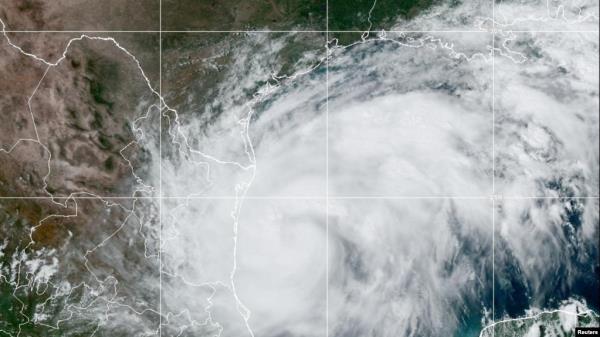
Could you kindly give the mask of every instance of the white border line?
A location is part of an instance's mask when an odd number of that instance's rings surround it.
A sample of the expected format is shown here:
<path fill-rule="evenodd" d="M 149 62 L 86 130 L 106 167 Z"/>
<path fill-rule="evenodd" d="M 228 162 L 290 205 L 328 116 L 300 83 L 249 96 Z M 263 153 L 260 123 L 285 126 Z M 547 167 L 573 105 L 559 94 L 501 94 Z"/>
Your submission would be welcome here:
<path fill-rule="evenodd" d="M 495 57 L 495 36 L 496 32 L 495 19 L 495 7 L 494 0 L 492 0 L 492 123 L 492 196 L 486 196 L 337 196 L 329 196 L 329 39 L 330 33 L 364 33 L 364 31 L 345 30 L 341 31 L 329 31 L 329 1 L 326 2 L 326 31 L 314 30 L 237 30 L 215 31 L 202 30 L 162 31 L 162 0 L 160 0 L 159 17 L 159 30 L 125 31 L 103 30 L 91 31 L 55 31 L 5 30 L 6 33 L 115 33 L 159 33 L 159 97 L 160 101 L 159 126 L 159 197 L 76 197 L 0 197 L 0 199 L 46 199 L 50 200 L 63 199 L 129 199 L 133 200 L 142 199 L 159 199 L 159 205 L 159 280 L 159 336 L 162 336 L 162 257 L 161 253 L 162 241 L 162 199 L 237 199 L 237 196 L 203 196 L 165 197 L 162 193 L 162 112 L 163 108 L 162 87 L 162 33 L 204 33 L 208 34 L 239 33 L 326 33 L 326 43 L 327 57 L 325 66 L 326 74 L 326 138 L 325 142 L 326 150 L 326 193 L 324 198 L 319 196 L 261 196 L 253 197 L 248 195 L 245 199 L 270 200 L 325 200 L 326 208 L 326 253 L 325 257 L 326 271 L 326 336 L 329 336 L 329 261 L 329 199 L 352 200 L 374 200 L 435 199 L 491 199 L 492 204 L 492 326 L 497 324 L 495 313 L 495 207 L 496 199 L 557 199 L 561 200 L 572 199 L 596 199 L 600 197 L 538 196 L 523 197 L 517 196 L 496 196 L 495 181 Z M 385 33 L 490 33 L 484 30 L 426 30 L 422 31 L 404 30 L 390 30 Z M 596 30 L 582 31 L 547 31 L 525 30 L 507 30 L 507 32 L 520 33 L 600 33 Z"/>

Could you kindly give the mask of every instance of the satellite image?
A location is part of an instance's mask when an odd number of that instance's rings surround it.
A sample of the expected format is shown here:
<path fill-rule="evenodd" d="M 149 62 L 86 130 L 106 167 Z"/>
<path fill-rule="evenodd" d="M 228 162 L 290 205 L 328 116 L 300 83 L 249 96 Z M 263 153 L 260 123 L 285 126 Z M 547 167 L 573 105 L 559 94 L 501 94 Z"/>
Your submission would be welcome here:
<path fill-rule="evenodd" d="M 0 0 L 0 337 L 571 337 L 600 335 L 600 273 L 599 0 Z"/>

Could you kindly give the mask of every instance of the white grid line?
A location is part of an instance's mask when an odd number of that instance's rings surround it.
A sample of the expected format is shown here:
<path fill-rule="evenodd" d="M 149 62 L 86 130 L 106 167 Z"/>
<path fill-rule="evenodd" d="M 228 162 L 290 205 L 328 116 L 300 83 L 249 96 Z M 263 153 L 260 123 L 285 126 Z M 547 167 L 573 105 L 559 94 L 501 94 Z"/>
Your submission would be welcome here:
<path fill-rule="evenodd" d="M 326 82 L 326 110 L 325 117 L 326 131 L 325 135 L 326 157 L 326 177 L 325 185 L 326 183 L 325 216 L 326 220 L 325 227 L 325 247 L 326 251 L 325 258 L 326 267 L 325 298 L 326 307 L 325 318 L 325 336 L 329 337 L 329 253 L 329 177 L 329 33 L 330 35 L 329 26 L 329 0 L 326 0 L 326 58 L 325 62 Z"/>
<path fill-rule="evenodd" d="M 162 117 L 163 111 L 162 76 L 162 0 L 159 0 L 159 75 L 159 151 L 159 198 L 159 245 L 158 249 L 159 265 L 159 330 L 158 328 L 159 337 L 162 337 L 162 259 L 162 205 L 163 201 L 162 186 Z"/>
<path fill-rule="evenodd" d="M 492 196 L 329 196 L 329 39 L 330 33 L 354 33 L 361 34 L 365 31 L 347 30 L 329 30 L 329 3 L 326 1 L 326 30 L 162 30 L 162 0 L 159 9 L 159 30 L 26 30 L 6 30 L 7 33 L 150 33 L 159 34 L 159 94 L 160 98 L 159 129 L 159 196 L 115 197 L 92 196 L 68 197 L 4 197 L 0 196 L 0 200 L 76 200 L 81 199 L 100 200 L 104 199 L 119 200 L 159 199 L 159 243 L 162 243 L 162 200 L 200 199 L 205 200 L 236 199 L 236 196 L 176 196 L 170 197 L 162 195 L 162 33 L 203 34 L 235 34 L 306 33 L 326 33 L 326 42 L 327 58 L 325 63 L 326 79 L 326 111 L 325 115 L 326 125 L 326 197 L 318 196 L 246 196 L 245 199 L 256 200 L 324 200 L 326 204 L 326 257 L 326 336 L 329 336 L 329 213 L 329 200 L 401 200 L 424 199 L 463 200 L 492 200 L 492 321 L 495 322 L 495 199 L 505 200 L 548 199 L 564 200 L 575 199 L 599 199 L 599 196 L 496 196 L 495 181 L 495 36 L 496 32 L 495 21 L 494 0 L 492 2 L 492 116 Z M 407 33 L 470 33 L 478 34 L 490 32 L 483 30 L 386 30 L 386 33 L 398 34 Z M 583 33 L 598 34 L 599 30 L 506 30 L 503 32 L 520 33 Z M 162 263 L 161 248 L 159 246 L 159 336 L 162 336 Z M 492 329 L 492 337 L 496 333 Z"/>
<path fill-rule="evenodd" d="M 185 30 L 181 31 L 175 30 L 122 30 L 6 30 L 6 33 L 94 33 L 152 33 L 156 34 L 167 33 L 188 33 L 192 34 L 199 33 L 214 33 L 218 34 L 231 33 L 263 33 L 267 34 L 294 33 L 352 33 L 361 34 L 365 31 L 345 30 L 337 30 L 333 31 L 321 30 Z M 491 33 L 486 30 L 385 30 L 386 33 L 480 33 Z M 515 30 L 507 29 L 502 31 L 506 33 L 594 33 L 599 34 L 600 30 Z"/>
<path fill-rule="evenodd" d="M 495 128 L 496 124 L 495 113 L 495 28 L 495 0 L 491 0 L 492 6 L 492 48 L 491 52 L 492 72 L 492 84 L 491 88 L 492 92 L 492 146 L 492 193 L 493 197 L 491 201 L 492 205 L 491 209 L 492 215 L 492 286 L 492 323 L 494 323 L 496 318 L 495 315 L 495 203 L 496 199 L 495 178 L 496 171 L 495 164 Z M 495 337 L 495 327 L 492 330 L 492 337 Z"/>
<path fill-rule="evenodd" d="M 252 200 L 355 200 L 492 200 L 571 200 L 576 199 L 580 200 L 593 199 L 600 200 L 600 196 L 491 196 L 394 196 L 334 196 L 330 195 L 328 196 L 246 196 L 245 199 Z M 236 200 L 235 196 L 150 196 L 127 197 L 111 196 L 76 196 L 66 197 L 20 196 L 9 197 L 3 196 L 0 200 L 98 200 L 177 200 L 188 199 L 192 200 L 196 199 L 203 200 Z"/>

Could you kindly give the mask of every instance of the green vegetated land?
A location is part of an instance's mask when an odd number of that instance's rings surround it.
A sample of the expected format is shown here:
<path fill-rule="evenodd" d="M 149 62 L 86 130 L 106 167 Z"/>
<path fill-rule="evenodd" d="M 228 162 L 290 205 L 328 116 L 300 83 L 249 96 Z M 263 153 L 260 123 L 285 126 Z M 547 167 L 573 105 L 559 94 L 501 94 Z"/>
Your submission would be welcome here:
<path fill-rule="evenodd" d="M 494 329 L 490 329 L 486 331 L 485 337 L 494 335 L 496 337 L 529 336 L 532 335 L 543 337 L 575 337 L 575 328 L 564 328 L 559 312 L 556 312 L 543 314 L 531 319 L 509 321 L 495 326 Z M 588 313 L 584 314 L 579 314 L 576 319 L 577 323 L 574 326 L 581 327 L 597 327 L 599 322 L 600 317 L 594 313 Z"/>
<path fill-rule="evenodd" d="M 163 5 L 163 30 L 250 30 L 257 29 L 280 30 L 326 30 L 328 25 L 329 30 L 337 31 L 342 30 L 366 30 L 368 26 L 368 14 L 375 0 L 250 0 L 242 2 L 235 0 L 216 1 L 212 0 L 164 0 Z M 371 20 L 374 29 L 388 29 L 399 17 L 409 19 L 417 15 L 423 10 L 430 7 L 440 0 L 378 0 L 371 14 Z M 329 21 L 327 26 L 327 12 Z"/>
<path fill-rule="evenodd" d="M 354 0 L 350 1 L 340 0 L 329 0 L 329 30 L 336 31 L 356 30 L 361 31 L 369 28 L 368 15 L 372 7 L 371 20 L 373 30 L 383 29 L 387 29 L 399 18 L 409 19 L 415 16 L 425 9 L 429 8 L 439 0 L 377 0 L 374 9 L 373 6 L 374 0 Z"/>
<path fill-rule="evenodd" d="M 325 29 L 326 0 L 249 0 L 245 1 L 231 0 L 216 1 L 212 0 L 164 0 L 163 5 L 163 30 L 254 30 L 258 29 L 279 30 L 290 30 L 300 26 L 316 30 Z"/>
<path fill-rule="evenodd" d="M 164 30 L 253 30 L 257 29 L 278 30 L 326 30 L 327 26 L 333 31 L 357 31 L 357 33 L 331 33 L 328 38 L 339 37 L 341 45 L 360 39 L 361 32 L 369 28 L 368 14 L 373 5 L 373 0 L 329 0 L 328 7 L 326 0 L 250 0 L 242 2 L 237 0 L 163 0 Z M 50 307 L 53 288 L 42 292 L 28 287 L 18 287 L 11 279 L 11 263 L 17 248 L 13 248 L 9 255 L 6 246 L 0 256 L 1 275 L 0 280 L 0 332 L 7 331 L 14 334 L 19 331 L 29 336 L 59 336 L 62 332 L 46 327 L 34 324 L 34 314 L 40 306 Z M 118 63 L 106 63 L 101 60 L 89 59 L 85 63 L 81 60 L 73 60 L 71 66 L 77 68 L 84 64 L 90 100 L 95 106 L 93 116 L 90 120 L 90 127 L 98 132 L 98 147 L 105 151 L 111 151 L 116 147 L 103 130 L 111 116 L 117 103 L 113 94 L 118 86 Z M 378 0 L 371 16 L 372 30 L 387 29 L 400 18 L 411 19 L 440 0 Z M 274 61 L 281 65 L 278 75 L 293 74 L 296 63 L 304 56 L 304 52 L 323 49 L 328 37 L 323 33 L 290 35 L 289 41 Z M 195 54 L 200 60 L 204 54 L 196 51 L 210 48 L 224 38 L 243 38 L 243 36 L 232 37 L 227 34 L 190 35 L 183 33 L 164 33 L 163 45 L 166 55 L 172 49 L 189 54 L 188 60 L 194 60 Z M 211 84 L 195 88 L 199 92 L 210 92 L 210 86 L 221 80 L 218 73 L 213 75 Z M 107 158 L 103 163 L 105 171 L 114 171 L 116 164 L 112 156 Z M 229 54 L 215 61 L 221 67 L 226 67 L 231 62 Z M 18 220 L 12 219 L 11 234 L 3 233 L 14 237 L 16 229 L 23 227 Z M 94 327 L 82 324 L 81 335 L 89 335 Z M 62 307 L 58 305 L 49 312 L 59 318 Z M 173 85 L 173 89 L 185 89 L 188 82 L 184 81 Z M 5 224 L 9 221 L 0 208 L 0 218 Z M 196 77 L 191 72 L 189 83 L 196 83 Z M 74 110 L 70 110 L 72 120 L 79 114 Z M 85 125 L 80 126 L 74 122 L 75 127 L 86 129 Z M 178 79 L 182 78 L 178 72 L 173 75 Z M 327 19 L 327 7 L 330 13 Z M 182 61 L 178 58 L 172 61 Z"/>
<path fill-rule="evenodd" d="M 337 38 L 339 43 L 343 45 L 351 43 L 360 39 L 362 32 L 369 29 L 369 11 L 371 11 L 371 31 L 378 31 L 384 29 L 390 29 L 395 22 L 399 19 L 405 19 L 409 20 L 434 5 L 440 2 L 440 0 L 378 0 L 373 8 L 373 0 L 354 0 L 350 1 L 338 0 L 329 0 L 329 24 L 330 38 Z M 356 31 L 353 33 L 342 33 L 338 31 Z"/>

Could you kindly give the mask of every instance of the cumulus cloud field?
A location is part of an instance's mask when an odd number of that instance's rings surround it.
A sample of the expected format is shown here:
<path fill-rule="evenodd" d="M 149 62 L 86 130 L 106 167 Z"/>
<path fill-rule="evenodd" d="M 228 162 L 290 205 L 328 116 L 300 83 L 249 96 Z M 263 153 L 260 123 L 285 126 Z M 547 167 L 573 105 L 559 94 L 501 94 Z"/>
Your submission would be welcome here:
<path fill-rule="evenodd" d="M 289 74 L 281 75 L 270 59 L 285 46 L 288 37 L 249 33 L 229 45 L 236 57 L 216 95 L 223 112 L 206 121 L 195 111 L 179 111 L 162 103 L 163 130 L 149 129 L 150 121 L 160 119 L 157 105 L 135 121 L 143 150 L 160 166 L 146 169 L 144 185 L 159 189 L 166 197 L 138 204 L 137 212 L 118 221 L 119 234 L 101 237 L 101 245 L 85 247 L 85 268 L 101 286 L 82 290 L 80 304 L 61 315 L 61 321 L 99 319 L 105 332 L 133 336 L 319 337 L 473 336 L 536 336 L 542 324 L 556 336 L 563 336 L 579 316 L 588 315 L 597 322 L 600 295 L 599 264 L 599 84 L 598 1 L 500 1 L 494 9 L 480 1 L 437 6 L 413 20 L 397 22 L 393 31 L 357 35 L 356 42 L 344 45 L 335 38 L 323 39 L 320 50 L 308 50 Z M 59 272 L 35 267 L 41 282 Z M 55 285 L 57 294 L 76 283 Z M 189 92 L 188 103 L 199 98 Z M 112 273 L 132 276 L 121 280 Z"/>
<path fill-rule="evenodd" d="M 485 6 L 436 7 L 430 14 L 409 23 L 399 22 L 398 29 L 431 29 L 458 25 L 452 18 L 465 17 L 458 30 L 480 29 L 476 32 L 407 33 L 379 32 L 348 46 L 332 41 L 322 64 L 283 80 L 241 112 L 241 120 L 222 120 L 209 129 L 207 152 L 250 166 L 226 168 L 211 162 L 210 187 L 187 180 L 183 191 L 207 196 L 219 194 L 224 186 L 244 197 L 216 202 L 185 201 L 205 205 L 211 213 L 198 212 L 194 206 L 181 208 L 187 215 L 175 226 L 186 232 L 173 239 L 174 252 L 188 248 L 195 253 L 176 255 L 179 263 L 189 263 L 180 273 L 197 283 L 217 275 L 227 296 L 206 305 L 209 312 L 226 302 L 236 308 L 219 315 L 223 335 L 292 336 L 475 336 L 503 327 L 498 333 L 519 333 L 499 321 L 520 317 L 529 322 L 528 314 L 564 307 L 598 311 L 598 35 L 596 30 L 598 6 L 593 1 L 556 7 L 555 2 L 500 2 L 493 35 Z M 268 69 L 268 64 L 253 60 L 252 65 L 238 69 L 245 79 Z M 200 126 L 187 119 L 180 128 L 192 138 Z M 194 171 L 174 163 L 174 176 L 189 177 Z"/>

